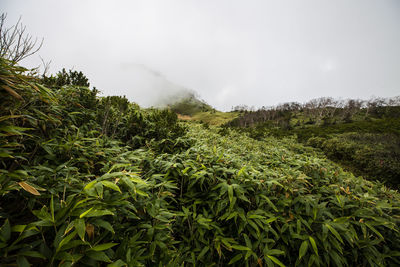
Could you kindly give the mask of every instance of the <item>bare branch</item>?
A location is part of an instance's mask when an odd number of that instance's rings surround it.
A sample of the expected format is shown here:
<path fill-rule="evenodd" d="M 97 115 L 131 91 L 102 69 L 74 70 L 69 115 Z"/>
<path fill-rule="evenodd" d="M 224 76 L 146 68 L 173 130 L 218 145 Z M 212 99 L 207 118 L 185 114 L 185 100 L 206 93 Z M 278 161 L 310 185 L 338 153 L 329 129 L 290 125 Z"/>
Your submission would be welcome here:
<path fill-rule="evenodd" d="M 50 68 L 51 61 L 45 62 L 42 57 L 39 56 L 42 62 L 43 68 L 44 68 L 43 70 L 42 77 L 45 77 L 47 74 Z"/>
<path fill-rule="evenodd" d="M 4 25 L 7 17 L 7 16 L 4 12 L 0 17 L 0 56 L 9 60 L 16 63 L 27 57 L 32 55 L 39 51 L 43 44 L 44 38 L 39 43 L 37 37 L 33 40 L 32 36 L 26 33 L 26 26 L 23 26 L 21 22 L 21 16 L 18 20 L 16 24 L 8 28 Z"/>

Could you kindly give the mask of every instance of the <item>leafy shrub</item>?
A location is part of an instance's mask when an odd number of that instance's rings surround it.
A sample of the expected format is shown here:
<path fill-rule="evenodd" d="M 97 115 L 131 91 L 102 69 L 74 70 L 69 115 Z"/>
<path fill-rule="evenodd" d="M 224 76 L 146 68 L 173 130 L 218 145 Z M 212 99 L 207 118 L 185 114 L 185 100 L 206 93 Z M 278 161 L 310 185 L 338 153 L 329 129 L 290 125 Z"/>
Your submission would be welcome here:
<path fill-rule="evenodd" d="M 328 138 L 315 137 L 308 139 L 308 145 L 322 149 L 329 158 L 343 162 L 348 166 L 352 166 L 353 170 L 372 179 L 377 179 L 384 181 L 392 186 L 397 187 L 400 182 L 400 140 L 398 136 L 387 134 L 373 134 L 351 133 L 347 133 Z"/>
<path fill-rule="evenodd" d="M 0 145 L 0 200 L 2 204 L 0 209 L 1 227 L 0 232 L 1 264 L 10 264 L 16 262 L 20 265 L 27 265 L 28 261 L 35 265 L 60 265 L 67 266 L 78 262 L 82 265 L 94 266 L 102 262 L 114 261 L 117 266 L 124 265 L 123 260 L 132 266 L 140 265 L 148 260 L 154 262 L 169 262 L 175 251 L 167 249 L 158 252 L 152 244 L 153 236 L 146 233 L 147 225 L 158 225 L 153 231 L 155 241 L 162 240 L 164 246 L 173 248 L 170 237 L 169 226 L 164 222 L 172 217 L 172 212 L 161 215 L 152 209 L 163 209 L 165 204 L 160 197 L 160 180 L 156 178 L 149 183 L 141 178 L 141 165 L 145 166 L 152 154 L 141 150 L 134 151 L 120 141 L 134 137 L 124 136 L 130 132 L 117 129 L 118 138 L 114 139 L 101 133 L 101 127 L 96 120 L 99 115 L 99 101 L 96 96 L 97 91 L 82 87 L 65 86 L 54 91 L 35 83 L 35 79 L 24 76 L 25 69 L 13 66 L 1 58 L 1 71 L 0 75 L 1 97 L 7 105 L 1 106 L 0 121 L 1 140 Z M 175 114 L 167 111 L 146 111 L 134 110 L 143 118 L 143 122 L 147 128 L 141 128 L 139 132 L 145 140 L 162 142 L 162 138 L 179 137 L 185 133 L 185 129 L 178 125 Z M 155 142 L 149 148 L 161 150 L 168 145 Z M 140 227 L 129 228 L 132 223 L 136 225 L 140 222 Z M 161 219 L 160 223 L 156 224 L 152 221 Z M 139 238 L 139 242 L 135 243 L 134 238 Z M 138 125 L 126 125 L 132 128 Z M 171 128 L 178 131 L 172 133 Z"/>
<path fill-rule="evenodd" d="M 1 59 L 0 95 L 9 105 L 1 106 L 0 121 L 0 204 L 0 265 L 72 266 L 157 266 L 227 266 L 284 266 L 333 266 L 400 265 L 399 226 L 400 194 L 376 182 L 370 182 L 344 171 L 311 148 L 302 146 L 293 139 L 279 139 L 270 137 L 257 141 L 244 134 L 227 129 L 222 137 L 212 125 L 208 128 L 195 124 L 187 124 L 188 130 L 176 121 L 176 115 L 169 111 L 143 110 L 122 98 L 97 99 L 92 89 L 66 86 L 56 91 L 49 90 L 23 75 L 24 69 L 11 66 Z"/>
<path fill-rule="evenodd" d="M 159 163 L 158 172 L 168 172 L 164 177 L 177 186 L 176 196 L 178 208 L 177 218 L 173 228 L 175 240 L 180 242 L 180 257 L 186 262 L 208 266 L 212 263 L 223 266 L 230 264 L 237 266 L 245 266 L 284 264 L 288 266 L 301 265 L 383 265 L 398 262 L 395 256 L 399 248 L 396 240 L 398 224 L 398 194 L 377 183 L 373 183 L 357 178 L 320 158 L 314 152 L 290 140 L 279 140 L 272 138 L 256 141 L 237 133 L 232 132 L 223 137 L 199 126 L 193 125 L 190 135 L 201 141 L 185 152 L 172 156 L 164 155 Z M 393 255 L 390 259 L 383 255 Z"/>
<path fill-rule="evenodd" d="M 180 113 L 179 114 L 192 116 L 197 113 L 209 111 L 214 112 L 214 109 L 209 105 L 202 100 L 198 99 L 198 98 L 194 93 L 188 92 L 184 92 L 183 91 L 182 96 L 177 95 L 178 100 L 175 102 L 168 105 L 169 108 L 176 113 Z"/>
<path fill-rule="evenodd" d="M 70 70 L 67 72 L 64 68 L 60 71 L 54 76 L 53 75 L 49 76 L 43 75 L 43 77 L 41 77 L 40 82 L 41 83 L 47 87 L 52 88 L 56 88 L 56 89 L 60 88 L 64 86 L 75 86 L 90 87 L 89 79 L 80 71 L 74 71 Z"/>

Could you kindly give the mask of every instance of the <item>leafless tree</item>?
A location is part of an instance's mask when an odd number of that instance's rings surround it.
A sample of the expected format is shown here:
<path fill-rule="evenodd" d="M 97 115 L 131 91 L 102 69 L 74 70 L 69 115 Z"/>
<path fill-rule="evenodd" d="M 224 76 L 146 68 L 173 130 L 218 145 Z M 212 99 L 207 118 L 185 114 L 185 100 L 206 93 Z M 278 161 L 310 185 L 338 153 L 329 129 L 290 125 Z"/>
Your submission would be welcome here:
<path fill-rule="evenodd" d="M 6 27 L 5 23 L 7 16 L 5 13 L 2 13 L 0 17 L 0 56 L 9 60 L 16 63 L 29 56 L 37 52 L 41 48 L 43 43 L 43 38 L 39 43 L 37 38 L 34 39 L 32 36 L 26 33 L 26 26 L 23 26 L 21 22 L 21 18 L 19 18 L 16 24 L 10 27 Z"/>
<path fill-rule="evenodd" d="M 43 58 L 41 57 L 40 57 L 43 67 L 42 77 L 45 77 L 49 71 L 50 67 L 51 61 L 45 62 Z"/>

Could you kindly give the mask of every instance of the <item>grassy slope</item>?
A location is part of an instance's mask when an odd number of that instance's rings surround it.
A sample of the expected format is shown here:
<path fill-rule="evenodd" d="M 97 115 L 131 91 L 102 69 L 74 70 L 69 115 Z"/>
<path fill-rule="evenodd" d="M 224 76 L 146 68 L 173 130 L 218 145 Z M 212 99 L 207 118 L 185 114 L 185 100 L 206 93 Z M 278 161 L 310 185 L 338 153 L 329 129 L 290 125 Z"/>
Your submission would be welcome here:
<path fill-rule="evenodd" d="M 218 126 L 225 124 L 239 116 L 239 112 L 222 112 L 216 110 L 204 101 L 199 99 L 195 94 L 188 95 L 190 96 L 180 98 L 174 103 L 169 104 L 168 108 L 177 113 L 180 119 L 186 121 L 195 121 Z"/>
<path fill-rule="evenodd" d="M 377 118 L 371 117 L 365 118 L 364 110 L 354 115 L 351 122 L 344 122 L 338 114 L 331 120 L 337 123 L 325 125 L 320 121 L 316 124 L 306 124 L 311 118 L 303 112 L 296 112 L 291 120 L 289 129 L 282 127 L 276 127 L 278 124 L 271 121 L 265 123 L 257 124 L 253 127 L 243 129 L 244 131 L 249 132 L 251 137 L 258 139 L 270 135 L 282 138 L 289 136 L 297 136 L 298 140 L 304 143 L 320 149 L 331 159 L 359 175 L 363 175 L 370 179 L 384 181 L 396 188 L 400 181 L 400 170 L 399 157 L 400 145 L 399 141 L 400 131 L 400 118 Z M 239 117 L 242 113 L 236 112 L 205 111 L 193 113 L 191 116 L 180 116 L 180 120 L 190 121 L 194 121 L 216 126 L 226 125 L 229 122 Z M 386 111 L 382 108 L 383 113 L 393 115 L 390 111 Z M 348 138 L 349 134 L 352 136 L 351 140 Z M 314 137 L 321 138 L 316 140 Z"/>
<path fill-rule="evenodd" d="M 2 106 L 0 147 L 2 152 L 0 179 L 0 233 L 0 265 L 39 266 L 103 266 L 114 261 L 113 266 L 226 266 L 286 265 L 291 266 L 334 266 L 399 265 L 399 221 L 400 199 L 398 192 L 389 189 L 378 182 L 370 182 L 346 172 L 319 153 L 298 143 L 295 139 L 269 137 L 256 141 L 244 134 L 203 124 L 187 123 L 188 133 L 176 123 L 176 115 L 167 111 L 151 110 L 144 111 L 120 97 L 97 99 L 95 93 L 87 88 L 67 87 L 54 91 L 32 84 L 20 85 L 11 90 L 1 90 L 0 95 L 10 104 Z M 8 82 L 10 74 L 0 76 L 0 83 Z M 29 99 L 29 104 L 21 106 L 22 99 Z M 18 84 L 17 79 L 10 86 Z"/>
<path fill-rule="evenodd" d="M 387 115 L 378 118 L 371 116 L 366 118 L 363 110 L 354 115 L 351 122 L 345 122 L 337 116 L 334 119 L 336 124 L 323 124 L 322 121 L 316 124 L 306 124 L 311 118 L 301 112 L 297 112 L 295 118 L 291 118 L 290 127 L 279 125 L 278 120 L 255 124 L 253 127 L 244 128 L 240 128 L 241 131 L 249 132 L 250 136 L 257 139 L 270 135 L 280 138 L 291 136 L 296 136 L 298 141 L 320 149 L 330 158 L 350 170 L 370 179 L 383 181 L 397 189 L 400 184 L 400 118 L 396 117 L 399 107 L 383 107 L 380 112 Z"/>
<path fill-rule="evenodd" d="M 380 220 L 375 212 L 389 199 L 393 197 L 394 204 L 399 198 L 398 193 L 373 182 L 368 181 L 344 171 L 337 165 L 329 160 L 321 153 L 309 147 L 305 147 L 292 138 L 278 139 L 270 136 L 261 140 L 255 140 L 245 135 L 228 130 L 225 136 L 219 136 L 217 129 L 212 127 L 208 130 L 198 125 L 191 125 L 189 135 L 197 140 L 195 147 L 192 151 L 197 153 L 197 161 L 203 165 L 204 169 L 192 169 L 191 164 L 181 166 L 190 168 L 188 174 L 199 187 L 197 193 L 190 193 L 202 198 L 202 204 L 197 204 L 198 213 L 221 226 L 226 225 L 223 221 L 230 222 L 231 235 L 238 244 L 245 244 L 257 253 L 264 241 L 256 242 L 272 238 L 273 242 L 264 249 L 264 261 L 269 264 L 268 249 L 285 254 L 277 257 L 290 266 L 294 265 L 299 254 L 298 250 L 300 246 L 308 246 L 311 252 L 311 244 L 306 240 L 315 240 L 320 255 L 327 255 L 319 259 L 321 264 L 349 265 L 360 264 L 363 260 L 355 258 L 351 247 L 378 241 L 374 238 L 366 240 L 357 229 L 365 228 L 364 223 L 372 224 L 384 231 L 386 231 L 375 223 Z M 219 204 L 214 202 L 226 203 L 227 199 L 222 189 L 219 197 L 214 195 L 215 189 L 226 182 L 236 188 L 232 195 L 237 202 L 230 208 L 225 208 L 226 214 L 215 212 Z M 370 248 L 363 250 L 363 258 L 372 265 L 376 258 Z M 263 206 L 261 194 L 267 196 L 274 204 Z M 299 261 L 300 264 L 312 264 L 316 258 L 310 254 L 305 261 Z M 247 257 L 247 253 L 238 251 L 235 255 L 226 252 L 225 256 Z M 276 222 L 266 225 L 261 221 L 269 219 Z M 340 244 L 333 236 L 346 240 Z M 256 263 L 257 258 L 250 257 L 248 261 Z M 242 218 L 239 210 L 245 211 L 244 215 L 247 219 Z M 266 229 L 261 235 L 257 233 L 260 229 Z M 392 219 L 398 220 L 398 215 L 393 214 Z M 394 250 L 394 242 L 387 245 Z M 272 235 L 273 231 L 277 231 L 279 235 Z M 204 181 L 203 175 L 210 177 Z M 208 179 L 218 179 L 214 183 Z M 331 225 L 337 230 L 331 231 Z M 188 154 L 183 157 L 189 160 Z M 251 202 L 246 204 L 245 198 Z M 242 192 L 246 198 L 241 197 Z M 362 218 L 366 214 L 368 218 Z M 232 233 L 238 232 L 237 236 Z"/>
<path fill-rule="evenodd" d="M 224 124 L 230 121 L 235 118 L 240 114 L 236 112 L 225 112 L 217 111 L 213 112 L 208 111 L 206 112 L 201 112 L 194 114 L 191 118 L 191 120 L 205 123 L 211 125 L 219 126 Z"/>

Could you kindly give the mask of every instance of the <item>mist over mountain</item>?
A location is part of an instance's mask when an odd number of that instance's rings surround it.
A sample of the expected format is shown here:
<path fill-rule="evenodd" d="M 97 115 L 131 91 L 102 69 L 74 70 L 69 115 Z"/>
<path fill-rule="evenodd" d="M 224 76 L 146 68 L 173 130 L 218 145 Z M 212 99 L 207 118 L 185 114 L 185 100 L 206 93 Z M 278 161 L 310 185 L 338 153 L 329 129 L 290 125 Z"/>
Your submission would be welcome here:
<path fill-rule="evenodd" d="M 133 63 L 121 63 L 120 67 L 123 73 L 128 73 L 130 75 L 120 76 L 118 80 L 125 79 L 127 85 L 134 84 L 136 88 L 127 88 L 117 93 L 125 95 L 129 100 L 137 103 L 144 107 L 165 107 L 169 104 L 171 104 L 182 98 L 188 97 L 190 95 L 196 94 L 194 91 L 176 83 L 167 78 L 164 74 L 145 65 Z M 109 92 L 105 91 L 104 94 L 109 96 Z"/>
<path fill-rule="evenodd" d="M 210 104 L 220 110 L 228 111 L 233 106 L 244 104 L 257 107 L 293 101 L 304 102 L 310 99 L 326 96 L 337 98 L 369 98 L 373 96 L 391 97 L 398 94 L 400 86 L 400 5 L 398 0 L 376 1 L 371 0 L 337 1 L 306 0 L 302 1 L 248 1 L 228 0 L 214 1 L 176 0 L 166 1 L 152 0 L 111 3 L 107 1 L 52 1 L 48 0 L 28 1 L 2 0 L 2 9 L 9 14 L 8 19 L 12 24 L 22 15 L 22 22 L 28 26 L 27 30 L 34 36 L 46 38 L 39 55 L 45 60 L 52 60 L 51 69 L 53 73 L 63 68 L 82 70 L 105 95 L 125 95 L 131 100 L 146 106 L 154 105 L 167 92 L 178 90 L 182 87 L 195 90 Z M 28 66 L 38 66 L 41 62 L 39 56 L 33 56 L 23 63 Z M 160 77 L 138 66 L 145 66 L 163 73 Z"/>
<path fill-rule="evenodd" d="M 400 1 L 338 0 L 334 1 L 202 0 L 67 1 L 33 0 L 20 1 L 2 0 L 2 7 L 13 15 L 0 14 L 0 266 L 269 266 L 400 266 L 400 96 L 387 98 L 398 93 L 400 79 Z M 41 72 L 34 60 L 24 65 L 41 51 L 41 63 L 47 71 Z M 18 17 L 15 24 L 8 25 L 18 14 L 23 14 L 32 36 Z M 48 68 L 47 59 L 54 59 L 55 64 Z M 50 37 L 43 42 L 34 36 Z M 372 93 L 381 97 L 368 98 Z"/>

